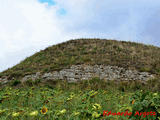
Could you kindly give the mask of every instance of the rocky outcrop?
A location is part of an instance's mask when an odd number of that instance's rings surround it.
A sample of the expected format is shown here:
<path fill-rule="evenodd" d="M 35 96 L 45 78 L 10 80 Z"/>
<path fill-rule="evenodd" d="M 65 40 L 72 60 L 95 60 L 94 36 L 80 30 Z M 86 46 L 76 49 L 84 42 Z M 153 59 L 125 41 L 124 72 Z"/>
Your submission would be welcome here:
<path fill-rule="evenodd" d="M 0 83 L 2 84 L 6 84 L 8 81 L 7 77 L 2 77 L 4 78 L 0 78 Z"/>
<path fill-rule="evenodd" d="M 58 72 L 56 71 L 52 73 L 46 73 L 43 75 L 42 76 L 43 79 L 49 80 L 53 80 L 58 79 L 62 80 L 66 79 L 69 82 L 78 82 L 76 81 L 86 80 L 90 79 L 94 77 L 99 77 L 101 79 L 108 80 L 112 80 L 123 81 L 121 80 L 129 81 L 134 80 L 134 81 L 138 80 L 142 81 L 146 81 L 150 79 L 154 78 L 154 76 L 146 72 L 139 72 L 135 70 L 126 70 L 123 68 L 115 66 L 111 66 L 97 65 L 92 66 L 86 65 L 73 65 L 68 69 L 64 69 Z"/>
<path fill-rule="evenodd" d="M 153 79 L 154 77 L 154 76 L 147 72 L 139 72 L 135 70 L 127 70 L 123 68 L 117 66 L 93 65 L 95 66 L 85 65 L 72 65 L 71 67 L 67 69 L 63 69 L 59 71 L 56 71 L 48 73 L 42 74 L 38 72 L 36 74 L 24 76 L 21 81 L 24 82 L 30 79 L 34 80 L 39 79 L 43 79 L 43 81 L 52 80 L 58 80 L 56 79 L 62 80 L 66 80 L 69 82 L 77 82 L 83 80 L 88 80 L 93 78 L 94 77 L 98 77 L 101 79 L 108 80 L 125 81 L 140 81 L 144 82 L 150 79 Z M 0 78 L 0 81 L 6 81 L 8 80 L 4 79 Z"/>

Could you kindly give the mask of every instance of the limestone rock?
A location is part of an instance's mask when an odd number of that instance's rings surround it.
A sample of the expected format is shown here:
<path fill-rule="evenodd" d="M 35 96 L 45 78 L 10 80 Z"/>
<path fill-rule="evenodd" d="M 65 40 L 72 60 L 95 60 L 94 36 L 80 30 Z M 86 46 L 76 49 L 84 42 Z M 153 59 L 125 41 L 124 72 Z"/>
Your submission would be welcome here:
<path fill-rule="evenodd" d="M 98 77 L 101 79 L 108 80 L 125 81 L 140 81 L 144 82 L 150 79 L 153 79 L 154 77 L 154 76 L 147 72 L 139 72 L 135 70 L 127 70 L 121 67 L 116 66 L 104 65 L 92 65 L 94 66 L 88 65 L 72 65 L 71 67 L 67 69 L 63 69 L 59 71 L 56 71 L 42 74 L 39 72 L 35 73 L 37 74 L 28 75 L 24 76 L 21 81 L 24 82 L 28 80 L 28 79 L 32 79 L 33 81 L 40 78 L 41 79 L 43 79 L 43 81 L 52 80 L 58 80 L 56 79 L 62 80 L 66 80 L 69 82 L 77 82 L 83 80 L 88 80 L 93 78 L 94 77 Z M 2 83 L 6 83 L 8 82 L 7 78 L 0 78 L 0 82 Z"/>

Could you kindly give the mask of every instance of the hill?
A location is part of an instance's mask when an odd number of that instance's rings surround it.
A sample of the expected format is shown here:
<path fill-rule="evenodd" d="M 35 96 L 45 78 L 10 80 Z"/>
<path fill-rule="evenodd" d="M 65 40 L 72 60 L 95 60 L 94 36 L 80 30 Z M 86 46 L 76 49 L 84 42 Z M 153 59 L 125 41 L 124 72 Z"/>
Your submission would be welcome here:
<path fill-rule="evenodd" d="M 52 120 L 54 119 L 59 120 L 84 120 L 89 119 L 106 120 L 111 119 L 115 120 L 138 119 L 156 120 L 160 119 L 160 68 L 160 48 L 148 45 L 122 41 L 98 39 L 79 39 L 75 40 L 72 40 L 46 48 L 46 49 L 39 52 L 21 62 L 15 66 L 1 73 L 0 82 L 1 83 L 0 90 L 0 119 L 7 120 L 15 120 L 19 119 L 26 120 L 31 120 L 35 119 L 39 120 L 43 119 Z M 83 79 L 87 79 L 71 83 L 65 80 L 75 81 L 77 77 Z M 153 75 L 155 79 L 146 79 Z M 99 75 L 99 77 L 94 77 L 94 75 Z M 53 80 L 54 77 L 57 80 Z"/>
<path fill-rule="evenodd" d="M 72 40 L 46 48 L 46 49 L 39 52 L 30 57 L 26 58 L 26 59 L 15 66 L 1 73 L 0 76 L 9 76 L 9 78 L 15 77 L 16 78 L 22 77 L 26 75 L 33 74 L 37 72 L 46 73 L 46 72 L 57 71 L 65 68 L 69 68 L 71 65 L 84 64 L 94 65 L 96 64 L 101 65 L 101 64 L 105 65 L 109 65 L 122 67 L 128 69 L 135 69 L 139 71 L 143 71 L 152 73 L 153 74 L 160 74 L 160 48 L 149 45 L 146 45 L 132 42 L 118 41 L 114 40 L 96 39 L 78 39 L 76 40 Z"/>

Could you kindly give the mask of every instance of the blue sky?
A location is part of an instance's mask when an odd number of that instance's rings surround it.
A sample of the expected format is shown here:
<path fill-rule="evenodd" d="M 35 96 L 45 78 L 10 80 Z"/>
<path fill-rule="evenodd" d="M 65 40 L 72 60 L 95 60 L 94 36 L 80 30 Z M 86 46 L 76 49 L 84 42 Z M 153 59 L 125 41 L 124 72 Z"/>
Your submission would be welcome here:
<path fill-rule="evenodd" d="M 52 6 L 56 5 L 56 2 L 53 0 L 39 0 L 40 3 L 47 3 L 49 7 Z M 57 11 L 57 14 L 60 15 L 64 15 L 68 12 L 63 8 L 59 8 Z"/>
<path fill-rule="evenodd" d="M 48 3 L 48 5 L 55 5 L 57 3 L 52 0 L 39 0 L 39 2 L 44 3 Z"/>
<path fill-rule="evenodd" d="M 47 47 L 59 43 L 72 39 L 81 38 L 101 38 L 123 40 L 127 41 L 131 41 L 159 46 L 160 46 L 160 5 L 160 1 L 158 0 L 96 0 L 89 1 L 89 0 L 27 0 L 0 0 L 0 13 L 1 17 L 0 22 L 0 49 L 1 47 L 0 56 L 0 71 L 4 70 L 15 65 L 27 57 L 30 56 L 36 52 L 46 48 Z"/>

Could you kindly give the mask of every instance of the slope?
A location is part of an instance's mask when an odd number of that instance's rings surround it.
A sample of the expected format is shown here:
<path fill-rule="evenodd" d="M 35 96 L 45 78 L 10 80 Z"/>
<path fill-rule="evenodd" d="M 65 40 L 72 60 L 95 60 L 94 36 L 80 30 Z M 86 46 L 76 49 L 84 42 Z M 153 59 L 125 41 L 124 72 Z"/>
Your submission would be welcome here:
<path fill-rule="evenodd" d="M 0 77 L 3 76 L 9 76 L 9 78 L 15 77 L 16 78 L 20 78 L 26 75 L 32 74 L 38 72 L 44 73 L 48 72 L 61 70 L 61 69 L 70 67 L 71 65 L 84 64 L 94 65 L 97 64 L 109 65 L 122 67 L 128 69 L 135 69 L 139 71 L 144 71 L 149 72 L 153 74 L 160 74 L 160 48 L 154 46 L 141 44 L 132 42 L 118 41 L 114 40 L 98 39 L 75 39 L 77 40 L 72 40 L 59 44 L 51 46 L 37 53 L 32 56 L 27 58 L 15 66 L 7 70 L 0 73 Z"/>

